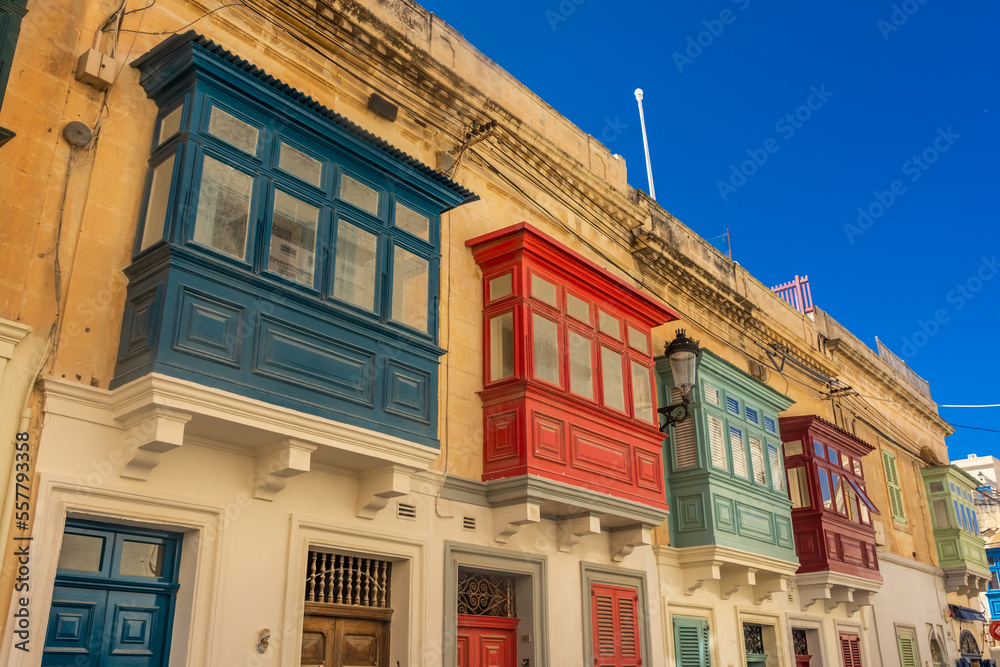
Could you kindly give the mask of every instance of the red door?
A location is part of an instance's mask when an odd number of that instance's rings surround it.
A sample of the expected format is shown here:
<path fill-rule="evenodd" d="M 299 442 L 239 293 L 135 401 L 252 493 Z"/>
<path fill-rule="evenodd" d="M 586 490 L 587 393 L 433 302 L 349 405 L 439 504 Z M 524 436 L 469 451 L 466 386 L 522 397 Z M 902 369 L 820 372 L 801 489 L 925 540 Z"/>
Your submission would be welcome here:
<path fill-rule="evenodd" d="M 516 667 L 516 654 L 515 631 L 520 619 L 469 615 L 459 615 L 458 620 L 457 649 L 457 667 Z"/>

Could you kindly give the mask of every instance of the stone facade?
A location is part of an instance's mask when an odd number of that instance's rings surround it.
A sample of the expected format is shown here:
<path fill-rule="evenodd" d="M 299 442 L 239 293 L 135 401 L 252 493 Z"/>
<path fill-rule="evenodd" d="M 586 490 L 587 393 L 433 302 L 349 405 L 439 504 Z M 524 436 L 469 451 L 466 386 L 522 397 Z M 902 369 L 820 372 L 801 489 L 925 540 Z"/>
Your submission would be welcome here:
<path fill-rule="evenodd" d="M 108 641 L 132 641 L 176 664 L 294 665 L 338 632 L 339 618 L 364 619 L 366 648 L 385 665 L 451 665 L 468 658 L 468 642 L 482 642 L 483 614 L 468 614 L 469 581 L 488 576 L 494 603 L 516 600 L 505 617 L 515 627 L 497 649 L 505 665 L 598 664 L 604 650 L 655 665 L 743 664 L 750 646 L 755 664 L 790 665 L 806 645 L 814 665 L 835 666 L 852 650 L 863 665 L 899 665 L 899 634 L 912 634 L 920 664 L 939 654 L 949 663 L 959 658 L 959 637 L 946 619 L 948 603 L 970 606 L 971 590 L 945 592 L 921 470 L 948 460 L 945 437 L 952 431 L 929 398 L 821 309 L 802 315 L 641 192 L 628 186 L 625 163 L 494 64 L 439 18 L 407 0 L 253 2 L 260 12 L 212 0 L 163 0 L 122 17 L 124 32 L 112 31 L 119 2 L 29 1 L 0 112 L 0 124 L 17 135 L 0 149 L 0 218 L 6 221 L 0 255 L 0 410 L 5 488 L 0 662 L 35 666 L 56 655 L 111 653 Z M 643 403 L 641 362 L 607 375 L 605 349 L 637 362 L 661 352 L 679 325 L 711 353 L 714 372 L 736 374 L 731 382 L 785 417 L 816 415 L 874 448 L 859 461 L 878 516 L 871 521 L 883 585 L 872 597 L 841 577 L 803 579 L 788 545 L 756 550 L 748 537 L 680 547 L 670 541 L 678 507 L 645 506 L 619 488 L 663 475 L 599 438 L 569 441 L 535 432 L 544 458 L 595 453 L 591 466 L 615 466 L 617 491 L 532 475 L 484 480 L 484 389 L 487 360 L 496 365 L 483 315 L 491 297 L 469 241 L 524 223 L 541 232 L 563 254 L 635 300 L 632 306 L 591 293 L 585 324 L 570 306 L 535 305 L 545 294 L 520 292 L 533 339 L 516 367 L 529 387 L 540 379 L 542 315 L 561 326 L 555 357 L 567 358 L 571 331 L 591 343 L 593 367 L 557 363 L 547 391 L 596 421 L 618 409 L 620 424 L 670 402 L 662 359 Z M 187 284 L 198 320 L 179 333 L 183 316 L 142 319 L 143 303 L 135 267 L 159 253 L 162 263 L 226 269 L 231 291 Z M 316 210 L 314 233 L 330 252 L 307 286 L 278 276 L 264 235 L 277 226 L 279 191 Z M 146 94 L 173 65 L 129 66 L 192 22 L 199 66 L 214 71 L 209 102 L 188 105 L 168 131 L 173 88 L 152 100 Z M 242 201 L 253 215 L 216 217 L 258 241 L 237 258 L 200 238 L 208 197 L 236 197 L 240 175 L 207 190 L 209 157 L 253 180 Z M 379 236 L 376 307 L 362 307 L 339 292 L 343 220 Z M 198 373 L 169 364 L 126 375 L 132 347 L 182 335 L 204 362 Z M 117 73 L 106 92 L 75 79 L 78 57 L 95 44 Z M 362 338 L 434 358 L 429 372 L 411 363 L 369 394 L 365 379 L 396 369 L 397 355 L 366 348 Z M 265 138 L 240 153 L 211 122 L 212 104 Z M 17 434 L 29 445 L 29 526 L 15 519 Z M 317 186 L 300 183 L 281 161 L 282 140 L 324 168 Z M 641 301 L 658 319 L 642 344 L 626 329 L 601 329 L 600 313 L 625 323 Z M 387 420 L 334 415 L 327 399 L 347 386 L 361 392 L 342 404 L 381 406 Z M 160 206 L 151 174 L 166 150 L 177 150 L 173 181 Z M 428 330 L 398 288 L 403 276 L 422 278 Z M 269 340 L 257 335 L 280 317 L 232 296 L 238 291 L 294 313 Z M 389 201 L 422 201 L 428 233 L 414 233 Z M 345 164 L 380 198 L 370 211 L 344 190 Z M 105 575 L 120 589 L 147 596 L 148 617 L 116 605 Z M 242 380 L 221 370 L 235 345 L 258 361 Z M 9 546 L 30 542 L 30 590 L 14 590 L 19 563 Z M 747 470 L 764 465 L 780 484 L 782 465 L 744 439 Z M 282 362 L 289 396 L 268 397 L 252 378 L 275 377 Z M 62 134 L 71 121 L 85 124 L 97 138 L 76 148 Z M 348 572 L 358 584 L 351 600 L 343 602 L 327 579 Z M 788 518 L 791 506 L 770 486 L 769 516 Z M 328 368 L 371 357 L 373 366 L 331 377 Z M 436 269 L 423 275 L 396 262 L 415 254 Z M 118 634 L 107 640 L 86 623 L 100 615 Z M 86 543 L 101 538 L 110 545 L 88 565 Z M 408 439 L 398 420 L 422 420 L 423 433 Z M 158 210 L 166 230 L 143 240 Z M 591 396 L 574 386 L 576 371 L 590 379 Z M 103 600 L 78 600 L 82 589 L 106 591 Z M 303 206 L 284 216 L 308 228 Z M 625 386 L 619 408 L 608 387 Z M 344 133 L 335 148 L 321 131 Z M 331 335 L 326 319 L 351 333 Z M 237 73 L 253 81 L 232 91 Z M 192 82 L 177 70 L 176 91 Z M 270 110 L 247 98 L 268 95 Z"/>

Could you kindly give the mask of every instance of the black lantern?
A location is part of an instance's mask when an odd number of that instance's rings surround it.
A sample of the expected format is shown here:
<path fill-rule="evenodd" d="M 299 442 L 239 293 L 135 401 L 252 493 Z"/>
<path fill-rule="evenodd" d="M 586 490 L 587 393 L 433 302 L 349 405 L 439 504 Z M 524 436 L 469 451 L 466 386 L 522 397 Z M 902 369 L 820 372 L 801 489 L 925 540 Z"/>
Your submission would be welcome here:
<path fill-rule="evenodd" d="M 658 412 L 664 416 L 666 421 L 660 428 L 661 432 L 665 432 L 667 427 L 682 422 L 688 415 L 688 405 L 691 399 L 691 393 L 696 383 L 697 362 L 701 351 L 698 342 L 687 337 L 684 328 L 676 331 L 676 338 L 665 347 L 665 355 L 669 361 L 674 384 L 681 394 L 681 403 L 659 408 Z"/>

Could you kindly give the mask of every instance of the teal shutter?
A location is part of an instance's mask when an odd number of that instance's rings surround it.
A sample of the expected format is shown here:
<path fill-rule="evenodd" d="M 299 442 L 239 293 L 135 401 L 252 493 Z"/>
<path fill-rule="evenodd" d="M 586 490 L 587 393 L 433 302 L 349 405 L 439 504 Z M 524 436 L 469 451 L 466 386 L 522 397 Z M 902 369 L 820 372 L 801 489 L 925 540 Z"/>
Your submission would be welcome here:
<path fill-rule="evenodd" d="M 676 664 L 677 667 L 710 667 L 709 642 L 709 626 L 707 620 L 694 618 L 674 617 L 673 622 Z"/>
<path fill-rule="evenodd" d="M 18 40 L 22 20 L 27 11 L 26 8 L 27 0 L 0 0 L 0 108 L 2 108 L 4 93 L 8 82 L 15 50 Z M 14 135 L 11 131 L 0 128 L 0 145 Z"/>

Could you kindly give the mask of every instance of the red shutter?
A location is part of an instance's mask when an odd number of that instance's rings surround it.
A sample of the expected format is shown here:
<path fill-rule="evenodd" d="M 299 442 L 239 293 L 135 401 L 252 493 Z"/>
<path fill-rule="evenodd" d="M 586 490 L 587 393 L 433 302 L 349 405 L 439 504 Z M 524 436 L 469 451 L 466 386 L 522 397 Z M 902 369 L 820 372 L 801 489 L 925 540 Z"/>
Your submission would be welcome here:
<path fill-rule="evenodd" d="M 641 657 L 638 612 L 638 597 L 635 589 L 597 584 L 592 584 L 592 626 L 594 663 L 595 667 L 642 667 Z"/>
<path fill-rule="evenodd" d="M 852 634 L 840 634 L 843 662 L 844 660 L 844 667 L 862 667 L 859 636 Z"/>

